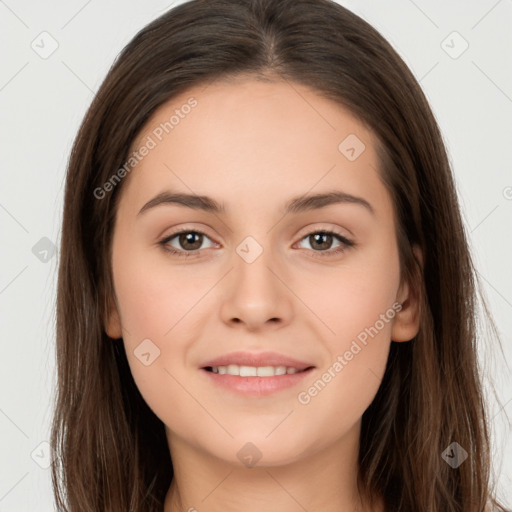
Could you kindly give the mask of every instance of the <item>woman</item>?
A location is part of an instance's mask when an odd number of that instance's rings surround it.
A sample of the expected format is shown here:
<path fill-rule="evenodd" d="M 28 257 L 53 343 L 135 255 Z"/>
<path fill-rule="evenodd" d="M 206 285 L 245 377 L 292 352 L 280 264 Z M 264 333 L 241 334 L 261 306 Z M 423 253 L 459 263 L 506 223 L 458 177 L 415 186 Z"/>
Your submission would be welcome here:
<path fill-rule="evenodd" d="M 57 506 L 70 511 L 282 510 L 435 511 L 483 512 L 490 504 L 504 510 L 491 496 L 488 430 L 475 345 L 475 277 L 447 155 L 433 114 L 415 78 L 391 46 L 368 23 L 329 0 L 194 0 L 175 7 L 139 32 L 114 63 L 83 121 L 72 152 L 67 177 L 59 275 L 57 347 L 59 386 L 51 443 L 59 457 L 52 469 Z"/>

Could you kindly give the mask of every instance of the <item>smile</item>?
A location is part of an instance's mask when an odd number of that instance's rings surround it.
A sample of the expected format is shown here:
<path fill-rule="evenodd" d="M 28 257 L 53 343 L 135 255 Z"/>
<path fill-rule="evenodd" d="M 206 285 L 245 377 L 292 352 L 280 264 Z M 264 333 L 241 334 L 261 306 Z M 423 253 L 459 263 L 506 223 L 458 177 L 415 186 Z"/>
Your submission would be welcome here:
<path fill-rule="evenodd" d="M 292 367 L 279 366 L 277 367 L 268 366 L 262 367 L 256 367 L 232 365 L 227 366 L 211 367 L 202 368 L 201 370 L 209 380 L 210 384 L 226 389 L 236 394 L 241 395 L 259 397 L 270 395 L 277 392 L 292 388 L 302 382 L 305 377 L 310 375 L 315 367 L 309 367 L 303 370 L 298 370 Z"/>
<path fill-rule="evenodd" d="M 271 377 L 277 375 L 293 374 L 305 370 L 299 370 L 293 367 L 279 366 L 262 366 L 260 367 L 231 364 L 226 366 L 219 366 L 207 367 L 206 369 L 213 372 L 213 373 L 233 375 L 244 377 Z"/>

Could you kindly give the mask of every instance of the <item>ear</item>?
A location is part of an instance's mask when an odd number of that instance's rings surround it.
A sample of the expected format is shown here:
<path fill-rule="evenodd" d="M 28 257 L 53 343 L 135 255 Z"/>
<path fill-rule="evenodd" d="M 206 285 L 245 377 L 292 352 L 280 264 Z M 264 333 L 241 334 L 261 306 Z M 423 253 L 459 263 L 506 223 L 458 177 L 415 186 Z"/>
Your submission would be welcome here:
<path fill-rule="evenodd" d="M 402 306 L 401 310 L 397 312 L 393 325 L 391 335 L 391 341 L 402 342 L 409 341 L 417 335 L 419 328 L 421 315 L 419 289 L 420 291 L 420 283 L 411 283 L 403 281 L 401 284 L 397 294 L 397 300 Z M 417 244 L 412 247 L 413 252 L 421 267 L 423 268 L 423 255 L 420 247 Z M 423 275 L 419 272 L 419 276 Z"/>
<path fill-rule="evenodd" d="M 105 330 L 107 334 L 110 338 L 118 339 L 122 337 L 122 330 L 119 312 L 115 300 L 111 297 L 109 301 L 108 310 L 106 317 L 105 324 Z"/>

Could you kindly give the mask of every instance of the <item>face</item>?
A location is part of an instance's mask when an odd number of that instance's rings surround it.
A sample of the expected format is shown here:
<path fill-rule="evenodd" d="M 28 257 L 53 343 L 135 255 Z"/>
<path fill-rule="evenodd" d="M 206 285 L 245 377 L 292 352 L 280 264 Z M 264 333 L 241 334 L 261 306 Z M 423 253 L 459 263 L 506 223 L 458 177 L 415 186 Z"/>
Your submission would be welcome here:
<path fill-rule="evenodd" d="M 158 108 L 132 146 L 141 158 L 123 184 L 112 242 L 112 262 L 115 297 L 105 330 L 113 338 L 122 337 L 133 377 L 147 404 L 165 424 L 170 444 L 184 442 L 207 455 L 240 465 L 244 451 L 259 453 L 267 465 L 285 464 L 340 444 L 359 427 L 361 417 L 375 396 L 383 376 L 391 341 L 409 341 L 418 331 L 417 309 L 408 284 L 401 282 L 392 200 L 380 179 L 374 135 L 341 106 L 300 85 L 283 82 L 260 82 L 249 78 L 195 87 Z M 237 351 L 257 355 L 267 351 L 295 361 L 284 366 L 307 366 L 306 372 L 268 377 L 222 375 L 204 369 L 208 362 Z M 207 196 L 209 200 L 189 202 L 173 202 L 171 194 Z M 284 361 L 265 359 L 241 366 L 283 366 Z M 305 196 L 330 195 L 310 201 Z"/>

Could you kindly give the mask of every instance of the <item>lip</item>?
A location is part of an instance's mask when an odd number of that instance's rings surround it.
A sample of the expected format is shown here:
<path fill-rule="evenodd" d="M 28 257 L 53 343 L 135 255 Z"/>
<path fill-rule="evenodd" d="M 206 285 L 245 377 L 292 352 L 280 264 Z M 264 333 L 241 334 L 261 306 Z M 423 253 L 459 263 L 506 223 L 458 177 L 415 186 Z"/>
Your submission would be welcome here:
<path fill-rule="evenodd" d="M 200 370 L 210 379 L 210 382 L 223 388 L 239 394 L 257 397 L 266 396 L 285 389 L 295 386 L 314 371 L 313 366 L 303 371 L 293 374 L 288 374 L 269 377 L 258 377 L 254 376 L 248 377 L 214 373 L 203 368 Z"/>
<path fill-rule="evenodd" d="M 259 397 L 266 396 L 285 389 L 295 386 L 312 373 L 316 366 L 275 352 L 262 352 L 258 353 L 242 352 L 233 352 L 208 361 L 203 364 L 200 369 L 212 383 L 237 394 Z M 226 366 L 230 364 L 236 364 L 240 366 L 253 366 L 257 367 L 268 366 L 283 366 L 296 368 L 299 372 L 292 374 L 278 375 L 270 377 L 244 377 L 233 375 L 213 373 L 205 368 L 215 366 Z"/>
<path fill-rule="evenodd" d="M 215 366 L 227 366 L 230 364 L 235 364 L 241 366 L 251 366 L 255 367 L 272 366 L 280 366 L 293 367 L 300 371 L 304 370 L 309 367 L 314 366 L 313 364 L 305 362 L 271 351 L 255 353 L 239 351 L 223 355 L 214 359 L 207 361 L 201 365 L 202 369 Z M 273 377 L 263 377 L 270 380 Z"/>

